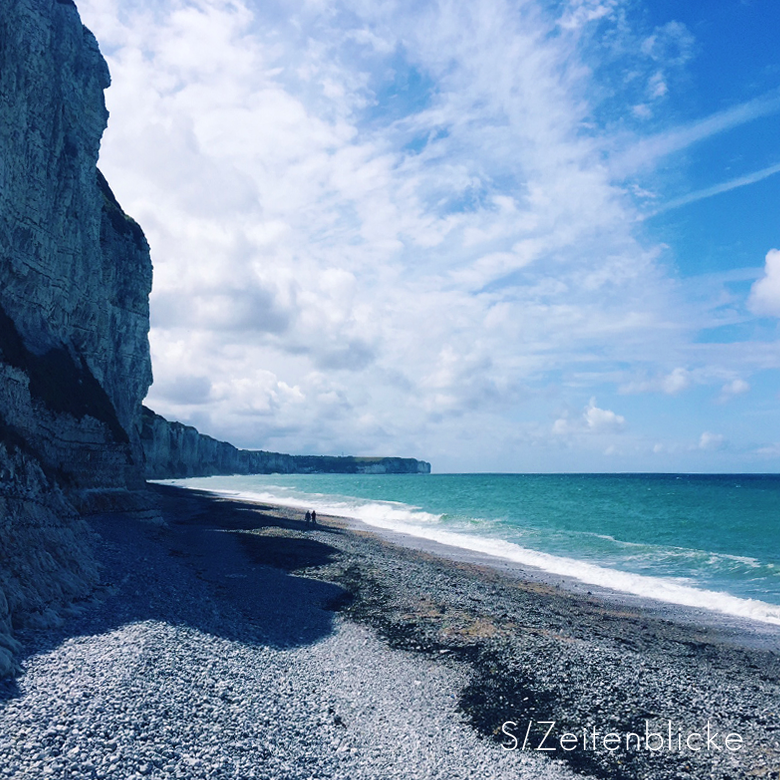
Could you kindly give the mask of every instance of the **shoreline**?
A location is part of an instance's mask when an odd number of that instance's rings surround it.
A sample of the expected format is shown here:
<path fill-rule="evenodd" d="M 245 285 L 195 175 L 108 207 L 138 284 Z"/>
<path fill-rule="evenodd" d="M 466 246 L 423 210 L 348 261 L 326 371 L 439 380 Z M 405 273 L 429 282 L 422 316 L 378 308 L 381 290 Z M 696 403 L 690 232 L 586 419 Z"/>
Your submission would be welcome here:
<path fill-rule="evenodd" d="M 433 659 L 445 658 L 467 665 L 471 681 L 459 694 L 459 708 L 480 736 L 499 744 L 505 720 L 556 722 L 574 730 L 600 719 L 603 727 L 622 734 L 641 728 L 643 721 L 664 729 L 671 722 L 694 724 L 701 720 L 750 731 L 753 751 L 745 764 L 703 760 L 696 754 L 670 756 L 624 755 L 556 754 L 577 773 L 604 778 L 678 778 L 682 759 L 689 777 L 728 778 L 733 771 L 759 768 L 767 756 L 773 756 L 763 776 L 772 777 L 769 765 L 780 765 L 780 747 L 772 724 L 766 729 L 768 712 L 775 721 L 780 697 L 780 630 L 775 626 L 646 599 L 627 599 L 621 592 L 587 593 L 587 586 L 541 571 L 411 536 L 384 531 L 350 518 L 320 514 L 324 526 L 303 531 L 303 536 L 325 536 L 338 553 L 330 564 L 299 569 L 299 575 L 339 585 L 348 593 L 336 607 L 349 619 L 370 627 L 389 647 Z M 212 499 L 252 506 L 256 512 L 295 522 L 302 519 L 306 507 L 277 506 L 211 494 Z M 262 536 L 276 536 L 278 531 L 266 529 Z M 745 715 L 753 709 L 755 722 Z"/>
<path fill-rule="evenodd" d="M 375 535 L 393 544 L 457 562 L 492 569 L 520 582 L 536 583 L 555 588 L 560 588 L 578 597 L 604 601 L 614 606 L 645 612 L 659 619 L 664 619 L 692 627 L 699 626 L 722 632 L 724 638 L 729 634 L 735 642 L 756 648 L 777 649 L 780 645 L 780 625 L 702 607 L 693 607 L 635 594 L 604 586 L 590 584 L 570 575 L 557 574 L 538 567 L 493 555 L 375 526 L 353 518 L 329 516 L 333 521 L 345 523 L 345 527 Z"/>
<path fill-rule="evenodd" d="M 158 527 L 118 516 L 92 517 L 104 566 L 104 593 L 60 630 L 20 632 L 26 647 L 23 676 L 0 694 L 0 764 L 23 776 L 49 766 L 52 777 L 108 777 L 113 762 L 124 776 L 208 778 L 257 777 L 373 779 L 377 777 L 524 779 L 676 780 L 681 777 L 721 780 L 745 776 L 776 778 L 780 760 L 780 656 L 767 640 L 739 642 L 734 626 L 677 621 L 668 613 L 564 588 L 512 566 L 498 567 L 439 548 L 414 549 L 349 520 L 321 516 L 322 525 L 306 528 L 302 511 L 168 486 L 155 486 L 167 524 Z M 675 732 L 683 749 L 591 749 L 584 739 L 570 751 L 507 750 L 513 739 L 502 727 L 508 722 L 522 744 L 524 728 L 554 721 L 556 735 L 596 731 L 621 735 Z M 719 734 L 719 751 L 697 752 L 683 747 L 686 734 L 701 734 L 708 724 Z M 722 739 L 733 732 L 743 741 L 739 751 L 727 752 Z"/>
<path fill-rule="evenodd" d="M 774 649 L 780 646 L 780 624 L 756 618 L 726 612 L 716 608 L 691 606 L 588 582 L 569 574 L 560 574 L 528 563 L 516 561 L 497 554 L 483 552 L 406 532 L 371 524 L 355 517 L 328 514 L 321 516 L 341 527 L 374 535 L 396 545 L 461 563 L 493 569 L 521 582 L 526 581 L 561 589 L 584 598 L 600 599 L 622 608 L 642 610 L 660 619 L 666 619 L 693 627 L 700 626 L 721 632 L 724 639 L 729 635 L 736 643 L 758 648 Z M 278 504 L 264 499 L 241 495 L 239 492 L 183 487 L 210 494 L 221 499 L 257 504 L 282 514 L 286 511 L 305 513 L 306 504 Z M 750 601 L 741 597 L 732 597 L 746 602 Z M 732 596 L 718 591 L 717 595 Z M 712 591 L 702 591 L 704 596 Z"/>

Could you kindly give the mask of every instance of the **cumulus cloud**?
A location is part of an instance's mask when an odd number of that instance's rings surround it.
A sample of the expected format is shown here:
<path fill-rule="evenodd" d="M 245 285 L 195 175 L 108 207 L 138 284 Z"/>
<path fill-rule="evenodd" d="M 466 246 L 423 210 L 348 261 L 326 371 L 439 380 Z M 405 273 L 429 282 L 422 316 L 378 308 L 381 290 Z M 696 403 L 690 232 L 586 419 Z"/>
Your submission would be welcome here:
<path fill-rule="evenodd" d="M 686 389 L 690 386 L 691 381 L 689 372 L 683 368 L 676 368 L 670 374 L 663 378 L 661 384 L 661 388 L 664 393 L 674 395 Z"/>
<path fill-rule="evenodd" d="M 625 418 L 610 410 L 599 409 L 596 405 L 595 398 L 592 398 L 584 413 L 585 422 L 588 430 L 594 433 L 616 433 L 622 431 L 625 426 Z"/>
<path fill-rule="evenodd" d="M 556 420 L 552 427 L 552 433 L 558 436 L 574 434 L 592 434 L 596 435 L 621 433 L 625 428 L 626 422 L 624 417 L 610 410 L 602 409 L 597 406 L 595 398 L 591 398 L 589 403 L 585 408 L 580 418 L 570 419 L 568 415 L 564 415 Z"/>
<path fill-rule="evenodd" d="M 766 254 L 764 276 L 753 284 L 748 302 L 749 309 L 759 315 L 780 316 L 780 250 L 772 249 Z"/>

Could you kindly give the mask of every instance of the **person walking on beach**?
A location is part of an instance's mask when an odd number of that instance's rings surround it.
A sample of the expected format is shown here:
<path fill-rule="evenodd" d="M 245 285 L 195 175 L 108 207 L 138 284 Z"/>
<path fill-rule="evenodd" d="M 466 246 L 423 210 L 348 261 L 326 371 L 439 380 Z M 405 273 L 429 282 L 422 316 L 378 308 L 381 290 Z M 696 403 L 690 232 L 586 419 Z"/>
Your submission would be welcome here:
<path fill-rule="evenodd" d="M 312 518 L 311 513 L 308 509 L 305 515 L 305 524 L 307 527 L 310 523 Z"/>
<path fill-rule="evenodd" d="M 317 524 L 316 517 L 316 510 L 312 510 L 311 514 L 311 518 L 312 524 L 316 525 Z"/>

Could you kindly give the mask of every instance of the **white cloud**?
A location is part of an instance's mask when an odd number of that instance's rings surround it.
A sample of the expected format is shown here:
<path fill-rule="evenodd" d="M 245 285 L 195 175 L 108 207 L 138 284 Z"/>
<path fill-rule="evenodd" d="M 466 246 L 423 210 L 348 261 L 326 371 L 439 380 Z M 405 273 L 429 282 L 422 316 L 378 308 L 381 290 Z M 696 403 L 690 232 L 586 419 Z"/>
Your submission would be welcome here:
<path fill-rule="evenodd" d="M 638 213 L 624 176 L 664 154 L 770 109 L 767 99 L 643 141 L 595 121 L 604 88 L 584 50 L 592 51 L 606 28 L 616 37 L 625 33 L 619 0 L 569 0 L 555 18 L 549 6 L 536 2 L 369 4 L 353 0 L 333 4 L 231 0 L 80 0 L 80 11 L 107 53 L 114 82 L 106 97 L 112 115 L 99 162 L 124 208 L 141 223 L 151 243 L 155 270 L 151 337 L 156 381 L 148 401 L 153 408 L 245 445 L 292 451 L 342 451 L 430 456 L 468 441 L 472 461 L 550 437 L 548 426 L 514 425 L 526 404 L 556 388 L 545 409 L 575 404 L 576 414 L 555 421 L 555 434 L 615 434 L 625 430 L 625 418 L 592 402 L 582 413 L 568 394 L 574 370 L 637 376 L 628 392 L 680 393 L 696 381 L 697 361 L 690 347 L 691 319 L 699 318 L 661 264 L 665 250 L 636 233 Z M 692 46 L 683 27 L 666 25 L 647 36 L 637 93 L 623 109 L 654 117 Z M 738 373 L 730 366 L 717 375 L 719 385 Z M 587 388 L 603 400 L 603 387 Z"/>
<path fill-rule="evenodd" d="M 668 201 L 648 215 L 644 215 L 645 219 L 665 212 L 680 207 L 736 189 L 756 183 L 780 172 L 780 164 L 776 164 L 730 180 L 714 186 L 695 191 L 681 197 Z"/>
<path fill-rule="evenodd" d="M 649 79 L 647 89 L 648 97 L 653 101 L 666 96 L 668 92 L 668 87 L 663 73 L 657 72 Z"/>
<path fill-rule="evenodd" d="M 565 30 L 576 30 L 587 24 L 604 18 L 613 14 L 619 3 L 614 0 L 569 0 L 568 7 L 559 21 L 559 25 Z"/>
<path fill-rule="evenodd" d="M 657 62 L 667 66 L 674 65 L 682 65 L 692 57 L 695 40 L 693 36 L 684 24 L 678 21 L 671 21 L 656 28 L 652 35 L 648 36 L 642 43 L 641 48 L 643 52 Z"/>
<path fill-rule="evenodd" d="M 595 403 L 595 398 L 592 398 L 584 414 L 585 419 L 588 430 L 596 434 L 607 433 L 616 433 L 622 431 L 625 426 L 625 418 L 611 411 L 598 408 Z"/>
<path fill-rule="evenodd" d="M 664 393 L 674 395 L 688 388 L 691 382 L 689 372 L 683 368 L 675 368 L 668 376 L 664 377 L 661 383 L 661 388 Z"/>
<path fill-rule="evenodd" d="M 624 394 L 659 393 L 675 397 L 696 386 L 705 386 L 720 385 L 720 392 L 716 400 L 719 404 L 750 391 L 750 384 L 740 377 L 734 377 L 735 371 L 731 368 L 716 364 L 708 366 L 692 368 L 678 367 L 669 372 L 649 378 L 641 376 L 619 384 L 619 393 Z M 764 359 L 755 354 L 751 355 L 742 354 L 745 366 L 749 370 L 759 366 Z M 736 354 L 731 361 L 734 365 L 739 365 Z"/>
<path fill-rule="evenodd" d="M 701 434 L 698 445 L 699 450 L 716 450 L 722 448 L 725 444 L 725 437 L 720 434 L 716 434 L 706 431 Z"/>
<path fill-rule="evenodd" d="M 589 403 L 585 408 L 580 418 L 571 420 L 567 413 L 556 420 L 552 427 L 552 433 L 557 436 L 567 436 L 573 434 L 592 434 L 596 435 L 621 433 L 625 428 L 626 422 L 624 417 L 612 411 L 599 408 L 596 404 L 595 398 L 591 398 Z"/>
<path fill-rule="evenodd" d="M 772 249 L 766 255 L 764 276 L 753 284 L 748 302 L 748 306 L 754 313 L 759 315 L 780 316 L 780 250 Z"/>
<path fill-rule="evenodd" d="M 643 40 L 640 47 L 641 52 L 655 64 L 656 68 L 647 79 L 645 95 L 649 103 L 635 105 L 632 110 L 640 118 L 647 118 L 652 114 L 651 104 L 667 97 L 670 91 L 669 84 L 670 77 L 691 58 L 694 44 L 694 38 L 684 25 L 676 20 L 655 29 L 653 34 Z"/>
<path fill-rule="evenodd" d="M 655 377 L 651 379 L 635 380 L 621 385 L 620 391 L 627 394 L 653 392 L 661 392 L 668 395 L 676 395 L 689 388 L 693 380 L 691 372 L 683 367 L 677 367 L 669 373 Z"/>
<path fill-rule="evenodd" d="M 555 420 L 553 424 L 551 431 L 555 436 L 565 436 L 580 429 L 576 424 L 573 425 L 569 419 L 567 414 Z"/>
<path fill-rule="evenodd" d="M 645 103 L 640 103 L 633 106 L 631 110 L 634 116 L 639 119 L 644 120 L 651 118 L 653 114 L 653 112 L 649 105 Z"/>
<path fill-rule="evenodd" d="M 780 112 L 780 95 L 775 91 L 769 94 L 723 110 L 703 119 L 694 121 L 685 126 L 673 128 L 645 138 L 641 138 L 621 152 L 616 152 L 610 162 L 610 167 L 616 177 L 626 177 L 640 170 L 654 166 L 665 157 L 685 149 L 706 139 L 762 117 Z"/>
<path fill-rule="evenodd" d="M 725 402 L 739 395 L 746 393 L 750 390 L 750 384 L 741 378 L 736 378 L 723 385 L 719 399 L 720 402 Z"/>
<path fill-rule="evenodd" d="M 756 454 L 761 458 L 774 459 L 780 458 L 780 443 L 776 443 L 761 447 L 755 450 Z"/>

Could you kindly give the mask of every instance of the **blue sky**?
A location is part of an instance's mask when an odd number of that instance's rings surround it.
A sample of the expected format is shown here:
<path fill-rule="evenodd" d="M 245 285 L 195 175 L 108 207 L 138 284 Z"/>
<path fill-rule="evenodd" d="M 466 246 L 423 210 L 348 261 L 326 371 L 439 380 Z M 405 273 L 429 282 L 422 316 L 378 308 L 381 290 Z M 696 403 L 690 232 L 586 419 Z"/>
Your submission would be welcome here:
<path fill-rule="evenodd" d="M 769 0 L 716 0 L 680 3 L 657 0 L 484 0 L 480 3 L 287 0 L 80 0 L 80 13 L 99 41 L 114 78 L 106 97 L 111 116 L 99 160 L 124 208 L 141 222 L 150 241 L 155 269 L 151 340 L 155 381 L 147 402 L 157 411 L 245 447 L 300 452 L 406 455 L 429 459 L 437 471 L 777 471 L 780 466 L 780 218 L 780 64 L 776 44 L 780 6 Z"/>

